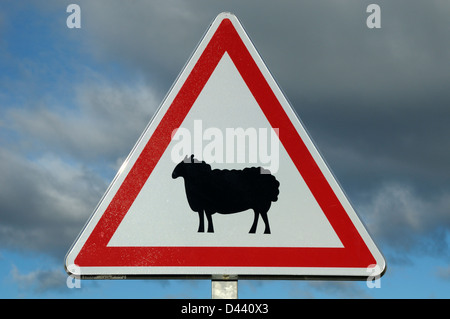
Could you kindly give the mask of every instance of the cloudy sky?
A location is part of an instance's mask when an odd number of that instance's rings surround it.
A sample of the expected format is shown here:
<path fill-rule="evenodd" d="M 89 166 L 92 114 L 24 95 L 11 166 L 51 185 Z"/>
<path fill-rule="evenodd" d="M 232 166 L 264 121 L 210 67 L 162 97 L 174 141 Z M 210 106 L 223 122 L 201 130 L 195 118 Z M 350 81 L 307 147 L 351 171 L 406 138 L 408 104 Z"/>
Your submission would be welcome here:
<path fill-rule="evenodd" d="M 379 288 L 369 289 L 364 282 L 290 281 L 239 281 L 239 293 L 241 298 L 450 298 L 450 103 L 450 1 L 375 1 L 381 7 L 381 29 L 368 29 L 366 8 L 372 1 L 347 0 L 335 1 L 181 1 L 5 1 L 0 5 L 0 298 L 33 297 L 85 298 L 100 297 L 210 298 L 210 281 L 82 281 L 81 288 L 67 289 L 63 262 L 64 256 L 191 54 L 212 20 L 222 11 L 230 11 L 236 14 L 358 212 L 388 262 L 388 268 Z M 66 6 L 75 2 L 81 7 L 81 29 L 68 29 Z"/>

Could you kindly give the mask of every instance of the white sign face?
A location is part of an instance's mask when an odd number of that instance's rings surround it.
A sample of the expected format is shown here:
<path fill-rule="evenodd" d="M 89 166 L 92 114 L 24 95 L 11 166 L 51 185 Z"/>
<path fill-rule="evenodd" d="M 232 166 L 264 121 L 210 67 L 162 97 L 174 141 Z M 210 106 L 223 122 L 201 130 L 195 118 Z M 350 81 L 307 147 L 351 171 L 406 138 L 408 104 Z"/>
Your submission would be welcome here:
<path fill-rule="evenodd" d="M 385 261 L 310 139 L 299 120 L 264 64 L 236 17 L 228 13 L 222 13 L 215 20 L 161 106 L 123 165 L 86 226 L 66 257 L 66 269 L 77 268 L 82 276 L 180 276 L 234 275 L 245 276 L 319 276 L 356 277 L 379 276 L 385 271 Z"/>

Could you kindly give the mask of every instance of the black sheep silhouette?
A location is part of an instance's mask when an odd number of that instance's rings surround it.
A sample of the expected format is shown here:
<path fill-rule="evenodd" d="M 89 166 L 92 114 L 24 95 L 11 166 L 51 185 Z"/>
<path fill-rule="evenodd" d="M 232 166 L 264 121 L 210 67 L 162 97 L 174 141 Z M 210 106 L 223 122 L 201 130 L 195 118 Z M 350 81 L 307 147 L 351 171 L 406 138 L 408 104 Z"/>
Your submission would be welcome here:
<path fill-rule="evenodd" d="M 272 202 L 277 201 L 278 197 L 280 184 L 270 172 L 260 167 L 256 167 L 246 168 L 242 170 L 222 170 L 216 169 L 212 170 L 209 164 L 196 160 L 192 154 L 190 158 L 187 157 L 176 166 L 172 174 L 172 178 L 184 177 L 186 195 L 190 208 L 199 214 L 199 223 L 198 232 L 204 232 L 204 215 L 206 215 L 208 222 L 208 232 L 214 232 L 212 219 L 212 215 L 216 213 L 223 214 L 229 214 L 241 212 L 252 208 L 254 212 L 254 220 L 249 233 L 255 233 L 257 225 L 260 214 L 265 224 L 265 234 L 270 234 L 270 228 L 267 214 Z"/>

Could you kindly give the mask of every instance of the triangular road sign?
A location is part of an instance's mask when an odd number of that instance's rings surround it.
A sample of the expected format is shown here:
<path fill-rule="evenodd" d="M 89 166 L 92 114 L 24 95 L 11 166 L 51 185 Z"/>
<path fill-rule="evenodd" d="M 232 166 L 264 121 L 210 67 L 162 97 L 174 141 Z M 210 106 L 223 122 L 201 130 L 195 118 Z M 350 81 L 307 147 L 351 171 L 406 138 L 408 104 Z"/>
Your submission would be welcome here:
<path fill-rule="evenodd" d="M 214 21 L 157 112 L 114 179 L 98 206 L 66 257 L 65 265 L 68 272 L 83 277 L 109 278 L 113 276 L 198 277 L 215 275 L 303 277 L 377 277 L 385 272 L 385 261 L 286 99 L 235 16 L 229 13 L 222 13 Z"/>

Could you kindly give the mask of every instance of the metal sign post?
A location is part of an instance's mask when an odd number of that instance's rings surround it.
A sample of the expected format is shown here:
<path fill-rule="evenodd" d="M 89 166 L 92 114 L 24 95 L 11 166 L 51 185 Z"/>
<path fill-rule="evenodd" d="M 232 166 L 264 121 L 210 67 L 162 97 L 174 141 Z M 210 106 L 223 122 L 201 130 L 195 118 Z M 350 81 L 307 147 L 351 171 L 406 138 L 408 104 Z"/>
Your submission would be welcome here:
<path fill-rule="evenodd" d="M 212 294 L 212 299 L 238 299 L 238 281 L 237 276 L 232 276 L 224 275 L 219 277 L 214 276 L 211 280 Z"/>

